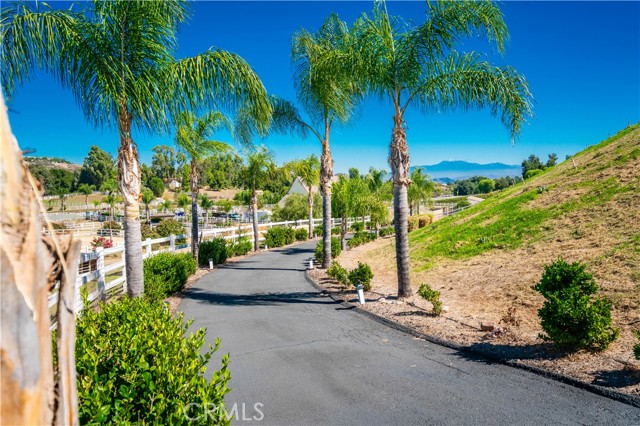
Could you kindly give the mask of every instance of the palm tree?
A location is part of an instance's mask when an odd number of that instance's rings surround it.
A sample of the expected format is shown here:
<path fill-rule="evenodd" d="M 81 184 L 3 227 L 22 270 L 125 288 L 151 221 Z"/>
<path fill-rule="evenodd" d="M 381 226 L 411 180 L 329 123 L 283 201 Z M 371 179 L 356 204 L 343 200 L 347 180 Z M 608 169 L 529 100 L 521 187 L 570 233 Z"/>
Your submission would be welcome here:
<path fill-rule="evenodd" d="M 200 117 L 196 117 L 191 111 L 179 113 L 176 118 L 177 129 L 175 139 L 176 146 L 190 159 L 190 184 L 192 215 L 192 256 L 198 260 L 199 235 L 198 226 L 198 207 L 197 202 L 199 193 L 198 180 L 198 167 L 201 161 L 209 154 L 229 152 L 232 148 L 226 143 L 210 139 L 215 132 L 225 127 L 231 131 L 232 127 L 231 121 L 223 114 L 217 111 L 207 113 Z"/>
<path fill-rule="evenodd" d="M 331 203 L 333 168 L 333 161 L 330 148 L 330 133 L 333 122 L 346 123 L 352 116 L 355 108 L 361 98 L 361 94 L 351 75 L 354 43 L 354 39 L 346 23 L 340 20 L 337 15 L 332 14 L 325 21 L 319 31 L 314 35 L 303 29 L 293 36 L 292 57 L 295 69 L 294 79 L 298 98 L 310 119 L 309 123 L 301 119 L 297 110 L 292 107 L 278 109 L 278 113 L 284 112 L 289 118 L 286 122 L 296 124 L 303 130 L 310 131 L 319 141 L 322 147 L 322 153 L 320 159 L 320 188 L 323 198 L 323 268 L 328 268 L 331 263 Z"/>
<path fill-rule="evenodd" d="M 264 184 L 270 170 L 273 166 L 273 155 L 266 147 L 262 146 L 252 150 L 247 153 L 246 161 L 245 178 L 251 189 L 251 207 L 254 243 L 254 250 L 258 252 L 259 246 L 258 213 L 258 189 Z"/>
<path fill-rule="evenodd" d="M 218 207 L 224 211 L 226 215 L 226 221 L 228 225 L 229 219 L 229 214 L 233 208 L 233 203 L 232 201 L 227 199 L 222 199 L 224 200 L 219 200 L 217 203 Z"/>
<path fill-rule="evenodd" d="M 394 219 L 396 235 L 396 257 L 398 280 L 398 298 L 411 297 L 407 216 L 408 210 L 407 189 L 411 183 L 409 176 L 410 166 L 406 133 L 405 112 L 411 105 L 422 111 L 489 107 L 494 114 L 500 112 L 503 123 L 510 129 L 512 140 L 518 134 L 525 119 L 531 112 L 531 98 L 526 80 L 510 67 L 496 67 L 482 60 L 478 53 L 459 53 L 453 49 L 460 38 L 481 32 L 502 51 L 508 33 L 500 9 L 489 0 L 468 2 L 428 2 L 425 24 L 412 27 L 399 19 L 389 17 L 385 4 L 375 7 L 371 17 L 363 15 L 353 27 L 358 39 L 358 69 L 351 73 L 360 78 L 370 92 L 393 105 L 393 123 L 389 160 L 393 177 L 394 205 Z"/>
<path fill-rule="evenodd" d="M 97 210 L 102 203 L 100 200 L 93 200 L 92 202 L 94 206 L 94 210 Z"/>
<path fill-rule="evenodd" d="M 341 176 L 339 180 L 335 185 L 335 193 L 332 199 L 332 212 L 334 216 L 341 218 L 341 248 L 346 251 L 346 235 L 348 231 L 347 222 L 347 218 L 363 214 L 367 208 L 369 191 L 367 184 L 363 179 L 348 179 Z"/>
<path fill-rule="evenodd" d="M 320 162 L 318 158 L 314 153 L 312 155 L 300 161 L 296 162 L 295 169 L 297 175 L 304 183 L 308 189 L 308 205 L 309 209 L 308 216 L 308 233 L 311 239 L 313 235 L 313 187 L 319 183 L 320 175 Z"/>
<path fill-rule="evenodd" d="M 203 194 L 200 199 L 200 205 L 205 212 L 205 223 L 209 223 L 209 211 L 213 206 L 214 204 L 212 200 L 208 198 L 207 194 Z"/>
<path fill-rule="evenodd" d="M 160 205 L 165 213 L 172 208 L 173 204 L 170 200 L 164 200 Z"/>
<path fill-rule="evenodd" d="M 369 210 L 372 222 L 373 222 L 376 234 L 376 238 L 378 238 L 381 224 L 387 223 L 389 214 L 388 209 L 388 201 L 390 201 L 392 197 L 392 193 L 390 183 L 389 181 L 385 182 L 384 177 L 386 173 L 384 170 L 378 170 L 372 167 L 369 172 L 366 178 L 370 192 L 369 203 Z"/>
<path fill-rule="evenodd" d="M 119 186 L 124 198 L 125 210 L 125 256 L 128 296 L 134 298 L 144 293 L 139 206 L 141 172 L 137 147 L 132 138 L 133 127 L 154 132 L 169 132 L 170 126 L 169 117 L 178 111 L 204 107 L 233 108 L 242 105 L 251 110 L 257 123 L 263 128 L 268 126 L 271 110 L 263 84 L 247 63 L 237 55 L 218 49 L 211 49 L 199 55 L 178 60 L 174 58 L 177 42 L 177 28 L 190 14 L 188 2 L 180 0 L 148 1 L 115 0 L 106 2 L 94 1 L 89 9 L 79 13 L 72 9 L 62 10 L 45 9 L 45 5 L 22 2 L 2 9 L 2 47 L 0 56 L 4 94 L 11 98 L 17 86 L 30 78 L 35 67 L 48 71 L 65 87 L 70 89 L 88 120 L 99 126 L 116 127 L 120 138 L 117 161 Z"/>
<path fill-rule="evenodd" d="M 79 185 L 77 189 L 78 192 L 84 195 L 85 195 L 85 206 L 87 211 L 89 210 L 88 197 L 95 189 L 95 185 L 91 185 L 84 183 L 80 185 Z"/>
<path fill-rule="evenodd" d="M 353 79 L 351 73 L 353 67 L 351 63 L 356 56 L 353 54 L 354 40 L 347 25 L 335 15 L 329 15 L 316 35 L 303 30 L 294 35 L 292 45 L 292 59 L 295 71 L 294 78 L 298 98 L 309 119 L 303 119 L 298 110 L 291 102 L 274 97 L 270 97 L 273 114 L 270 130 L 278 133 L 297 132 L 303 139 L 309 133 L 313 134 L 323 147 L 320 159 L 320 189 L 323 196 L 323 237 L 324 253 L 322 265 L 325 269 L 331 265 L 331 185 L 333 174 L 333 162 L 330 149 L 330 133 L 334 122 L 346 123 L 351 117 L 356 106 L 361 98 L 360 87 Z M 247 134 L 250 125 L 236 126 L 236 132 L 241 140 L 248 140 Z"/>
<path fill-rule="evenodd" d="M 422 202 L 430 200 L 434 189 L 433 183 L 427 175 L 423 174 L 422 169 L 415 169 L 411 174 L 411 184 L 408 189 L 407 196 L 408 198 L 410 215 L 413 215 L 414 204 L 417 210 L 417 214 L 420 215 L 420 205 Z"/>
<path fill-rule="evenodd" d="M 65 202 L 67 195 L 64 190 L 65 189 L 62 189 L 58 190 L 57 194 L 60 201 L 60 208 L 61 212 L 64 212 L 66 209 Z"/>
<path fill-rule="evenodd" d="M 183 209 L 184 214 L 186 219 L 187 209 L 190 203 L 189 197 L 184 193 L 179 193 L 176 197 L 176 203 L 178 207 Z"/>
<path fill-rule="evenodd" d="M 142 191 L 142 201 L 145 206 L 145 210 L 146 222 L 148 224 L 150 224 L 150 216 L 149 205 L 155 198 L 155 196 L 151 190 L 145 187 Z"/>

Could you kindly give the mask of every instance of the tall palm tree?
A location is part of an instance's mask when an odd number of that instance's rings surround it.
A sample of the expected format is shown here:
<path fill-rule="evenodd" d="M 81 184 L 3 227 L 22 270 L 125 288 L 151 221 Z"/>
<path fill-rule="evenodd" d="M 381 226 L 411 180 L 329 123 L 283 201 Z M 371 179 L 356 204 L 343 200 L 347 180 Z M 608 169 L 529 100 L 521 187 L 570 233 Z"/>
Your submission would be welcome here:
<path fill-rule="evenodd" d="M 313 235 L 313 187 L 319 183 L 320 177 L 320 162 L 318 158 L 314 153 L 312 155 L 300 161 L 296 162 L 295 169 L 297 175 L 304 183 L 308 189 L 308 234 L 311 238 Z"/>
<path fill-rule="evenodd" d="M 206 194 L 203 194 L 200 198 L 200 206 L 205 212 L 205 223 L 209 223 L 209 210 L 213 207 L 214 203 Z"/>
<path fill-rule="evenodd" d="M 230 151 L 231 147 L 226 143 L 210 139 L 216 132 L 222 128 L 232 129 L 231 121 L 221 112 L 215 111 L 207 113 L 200 117 L 189 111 L 178 113 L 175 121 L 177 126 L 175 142 L 180 151 L 190 160 L 190 185 L 192 213 L 192 232 L 191 245 L 193 258 L 198 259 L 199 238 L 198 207 L 197 201 L 199 193 L 198 178 L 198 167 L 200 163 L 206 156 L 216 153 L 222 153 Z"/>
<path fill-rule="evenodd" d="M 49 72 L 65 87 L 70 89 L 88 120 L 99 126 L 117 128 L 120 140 L 118 152 L 118 179 L 125 206 L 125 255 L 128 295 L 133 298 L 144 293 L 139 205 L 141 172 L 137 147 L 132 138 L 133 127 L 153 132 L 170 131 L 169 117 L 177 111 L 203 107 L 232 108 L 242 105 L 251 110 L 257 123 L 264 128 L 270 120 L 270 105 L 261 81 L 246 62 L 237 55 L 218 49 L 211 49 L 197 56 L 176 60 L 173 55 L 177 47 L 177 28 L 190 14 L 187 2 L 182 0 L 147 1 L 143 0 L 116 0 L 111 1 L 94 1 L 86 11 L 44 9 L 45 5 L 22 2 L 2 8 L 1 36 L 3 45 L 0 56 L 2 67 L 1 79 L 5 95 L 11 97 L 17 86 L 32 77 L 34 68 L 41 68 Z"/>
<path fill-rule="evenodd" d="M 245 178 L 251 189 L 251 207 L 254 243 L 254 249 L 256 252 L 259 248 L 258 213 L 258 190 L 265 182 L 268 177 L 269 171 L 274 166 L 272 153 L 266 147 L 262 146 L 252 150 L 247 153 L 246 161 Z"/>
<path fill-rule="evenodd" d="M 151 190 L 147 188 L 143 188 L 141 200 L 145 206 L 145 211 L 146 223 L 150 225 L 150 216 L 149 205 L 155 198 L 155 196 Z"/>
<path fill-rule="evenodd" d="M 428 2 L 426 20 L 421 26 L 410 25 L 390 16 L 386 11 L 386 4 L 376 5 L 371 16 L 364 15 L 353 26 L 358 39 L 358 65 L 363 66 L 352 74 L 362 79 L 369 91 L 394 106 L 389 159 L 393 177 L 394 205 L 394 219 L 396 235 L 396 258 L 398 278 L 398 298 L 411 297 L 407 216 L 408 210 L 407 189 L 411 183 L 409 153 L 406 136 L 405 112 L 411 106 L 424 111 L 489 107 L 494 114 L 500 113 L 503 123 L 511 130 L 512 139 L 518 134 L 525 119 L 531 112 L 531 98 L 526 80 L 510 67 L 496 67 L 482 60 L 478 53 L 458 53 L 454 48 L 461 37 L 482 33 L 502 52 L 508 33 L 500 9 L 489 0 L 458 2 Z"/>
<path fill-rule="evenodd" d="M 85 195 L 85 207 L 88 212 L 89 210 L 88 196 L 92 194 L 95 189 L 95 185 L 90 185 L 86 183 L 82 183 L 84 184 L 79 185 L 76 191 L 84 195 Z"/>

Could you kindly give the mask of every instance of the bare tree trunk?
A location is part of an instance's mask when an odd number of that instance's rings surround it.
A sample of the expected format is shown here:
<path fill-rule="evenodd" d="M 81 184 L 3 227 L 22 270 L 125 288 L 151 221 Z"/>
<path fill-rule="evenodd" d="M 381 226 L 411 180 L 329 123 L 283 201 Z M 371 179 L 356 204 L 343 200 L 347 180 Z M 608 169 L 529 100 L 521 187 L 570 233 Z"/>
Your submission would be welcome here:
<path fill-rule="evenodd" d="M 123 101 L 120 109 L 119 120 L 120 146 L 118 152 L 118 175 L 119 185 L 124 201 L 124 222 L 125 256 L 127 293 L 130 298 L 141 297 L 144 293 L 141 228 L 139 204 L 140 197 L 141 179 L 138 151 L 131 137 L 131 129 L 132 117 Z"/>
<path fill-rule="evenodd" d="M 252 185 L 251 203 L 252 217 L 253 227 L 254 247 L 254 251 L 259 251 L 259 240 L 258 217 L 258 200 L 257 191 L 255 187 L 255 178 Z"/>
<path fill-rule="evenodd" d="M 329 268 L 332 260 L 331 245 L 331 180 L 333 176 L 333 162 L 330 151 L 329 142 L 329 127 L 327 123 L 325 126 L 325 140 L 323 144 L 321 158 L 320 185 L 323 198 L 323 255 L 322 268 Z"/>
<path fill-rule="evenodd" d="M 34 191 L 29 180 L 28 169 L 9 126 L 4 101 L 0 98 L 0 207 L 0 241 L 0 317 L 0 354 L 0 387 L 2 391 L 0 414 L 3 425 L 52 425 L 54 413 L 54 382 L 48 299 L 49 290 L 47 272 L 51 264 L 51 258 L 41 238 L 42 232 L 39 209 Z"/>
<path fill-rule="evenodd" d="M 396 244 L 396 255 L 398 286 L 398 298 L 406 298 L 413 295 L 410 282 L 410 270 L 408 236 L 408 208 L 407 189 L 410 184 L 409 173 L 410 166 L 408 148 L 406 140 L 406 135 L 403 125 L 403 118 L 398 108 L 394 117 L 394 127 L 393 129 L 389 160 L 393 175 L 394 195 L 394 220 Z"/>
<path fill-rule="evenodd" d="M 417 210 L 417 214 L 419 217 L 420 213 L 420 201 L 418 201 L 416 205 Z"/>
<path fill-rule="evenodd" d="M 409 202 L 409 216 L 413 216 L 413 208 L 414 204 L 413 202 Z"/>
<path fill-rule="evenodd" d="M 309 219 L 308 228 L 308 238 L 313 238 L 313 227 L 314 229 L 313 222 L 313 195 L 311 187 L 311 185 L 309 185 L 309 189 L 308 202 L 309 206 L 308 221 Z"/>
<path fill-rule="evenodd" d="M 191 176 L 190 187 L 192 199 L 192 235 L 191 240 L 192 250 L 192 254 L 197 263 L 198 261 L 199 250 L 198 233 L 198 207 L 197 203 L 198 191 L 198 186 L 197 165 L 195 161 L 192 161 L 191 166 Z"/>

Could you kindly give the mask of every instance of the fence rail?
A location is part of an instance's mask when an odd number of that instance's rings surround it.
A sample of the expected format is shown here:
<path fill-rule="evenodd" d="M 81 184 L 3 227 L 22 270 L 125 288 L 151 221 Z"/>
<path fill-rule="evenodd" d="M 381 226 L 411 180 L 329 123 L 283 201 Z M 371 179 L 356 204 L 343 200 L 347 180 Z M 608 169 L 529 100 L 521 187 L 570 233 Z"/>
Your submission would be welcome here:
<path fill-rule="evenodd" d="M 125 246 L 119 246 L 106 249 L 100 249 L 92 253 L 81 253 L 81 260 L 75 286 L 75 298 L 74 307 L 77 315 L 84 309 L 83 292 L 87 292 L 87 299 L 90 304 L 98 300 L 105 301 L 114 296 L 125 293 L 127 289 L 125 261 Z M 143 240 L 141 248 L 144 259 L 161 252 L 173 252 L 188 249 L 189 245 L 185 242 L 191 238 L 189 230 L 184 234 L 154 239 Z M 204 241 L 215 238 L 221 238 L 235 242 L 243 236 L 253 242 L 253 229 L 251 224 L 242 224 L 238 226 L 222 228 L 206 229 L 202 231 L 199 237 Z M 273 227 L 283 227 L 304 228 L 308 227 L 308 220 L 298 220 L 296 221 L 272 222 L 259 224 L 259 241 L 264 241 L 264 232 Z M 50 310 L 55 309 L 58 299 L 57 288 L 52 291 L 49 297 L 48 304 Z M 313 226 L 321 224 L 323 219 L 313 219 Z M 332 227 L 341 223 L 340 219 L 332 219 Z M 347 224 L 349 225 L 362 219 L 348 219 Z M 57 323 L 53 323 L 51 329 L 57 328 Z M 182 244 L 176 244 L 182 240 L 186 241 Z M 95 266 L 90 265 L 95 261 Z"/>

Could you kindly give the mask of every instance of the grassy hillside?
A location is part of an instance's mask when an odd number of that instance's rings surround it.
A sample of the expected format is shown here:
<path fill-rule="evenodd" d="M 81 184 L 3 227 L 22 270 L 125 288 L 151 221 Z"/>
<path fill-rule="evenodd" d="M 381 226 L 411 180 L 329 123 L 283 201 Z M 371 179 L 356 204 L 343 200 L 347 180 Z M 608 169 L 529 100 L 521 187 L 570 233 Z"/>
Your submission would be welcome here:
<path fill-rule="evenodd" d="M 559 165 L 521 184 L 516 185 L 457 215 L 446 218 L 427 228 L 410 233 L 412 255 L 418 269 L 427 270 L 440 258 L 465 259 L 492 250 L 516 249 L 525 245 L 540 244 L 565 238 L 566 234 L 578 244 L 598 244 L 605 231 L 611 251 L 609 255 L 622 251 L 633 257 L 637 257 L 640 250 L 640 199 L 640 125 L 626 129 L 606 140 L 585 150 Z"/>
<path fill-rule="evenodd" d="M 486 345 L 488 341 L 476 328 L 481 321 L 492 321 L 509 329 L 508 333 L 491 341 L 492 349 L 540 367 L 548 368 L 640 396 L 640 371 L 630 375 L 629 366 L 638 365 L 631 353 L 637 340 L 631 331 L 640 329 L 640 126 L 633 126 L 531 179 L 492 196 L 467 210 L 410 233 L 411 277 L 414 290 L 425 282 L 441 293 L 441 299 L 450 309 L 445 318 L 433 318 L 422 315 L 407 305 L 367 303 L 368 308 L 429 334 L 471 345 Z M 532 287 L 540 279 L 544 266 L 559 258 L 586 263 L 602 291 L 613 303 L 612 314 L 614 325 L 621 329 L 620 338 L 603 353 L 554 354 L 553 349 L 539 338 L 541 327 L 537 312 L 544 300 Z M 346 267 L 353 268 L 359 260 L 367 262 L 374 271 L 373 290 L 388 297 L 396 295 L 394 240 L 380 240 L 343 253 L 338 260 Z M 413 302 L 421 303 L 419 296 Z"/>

